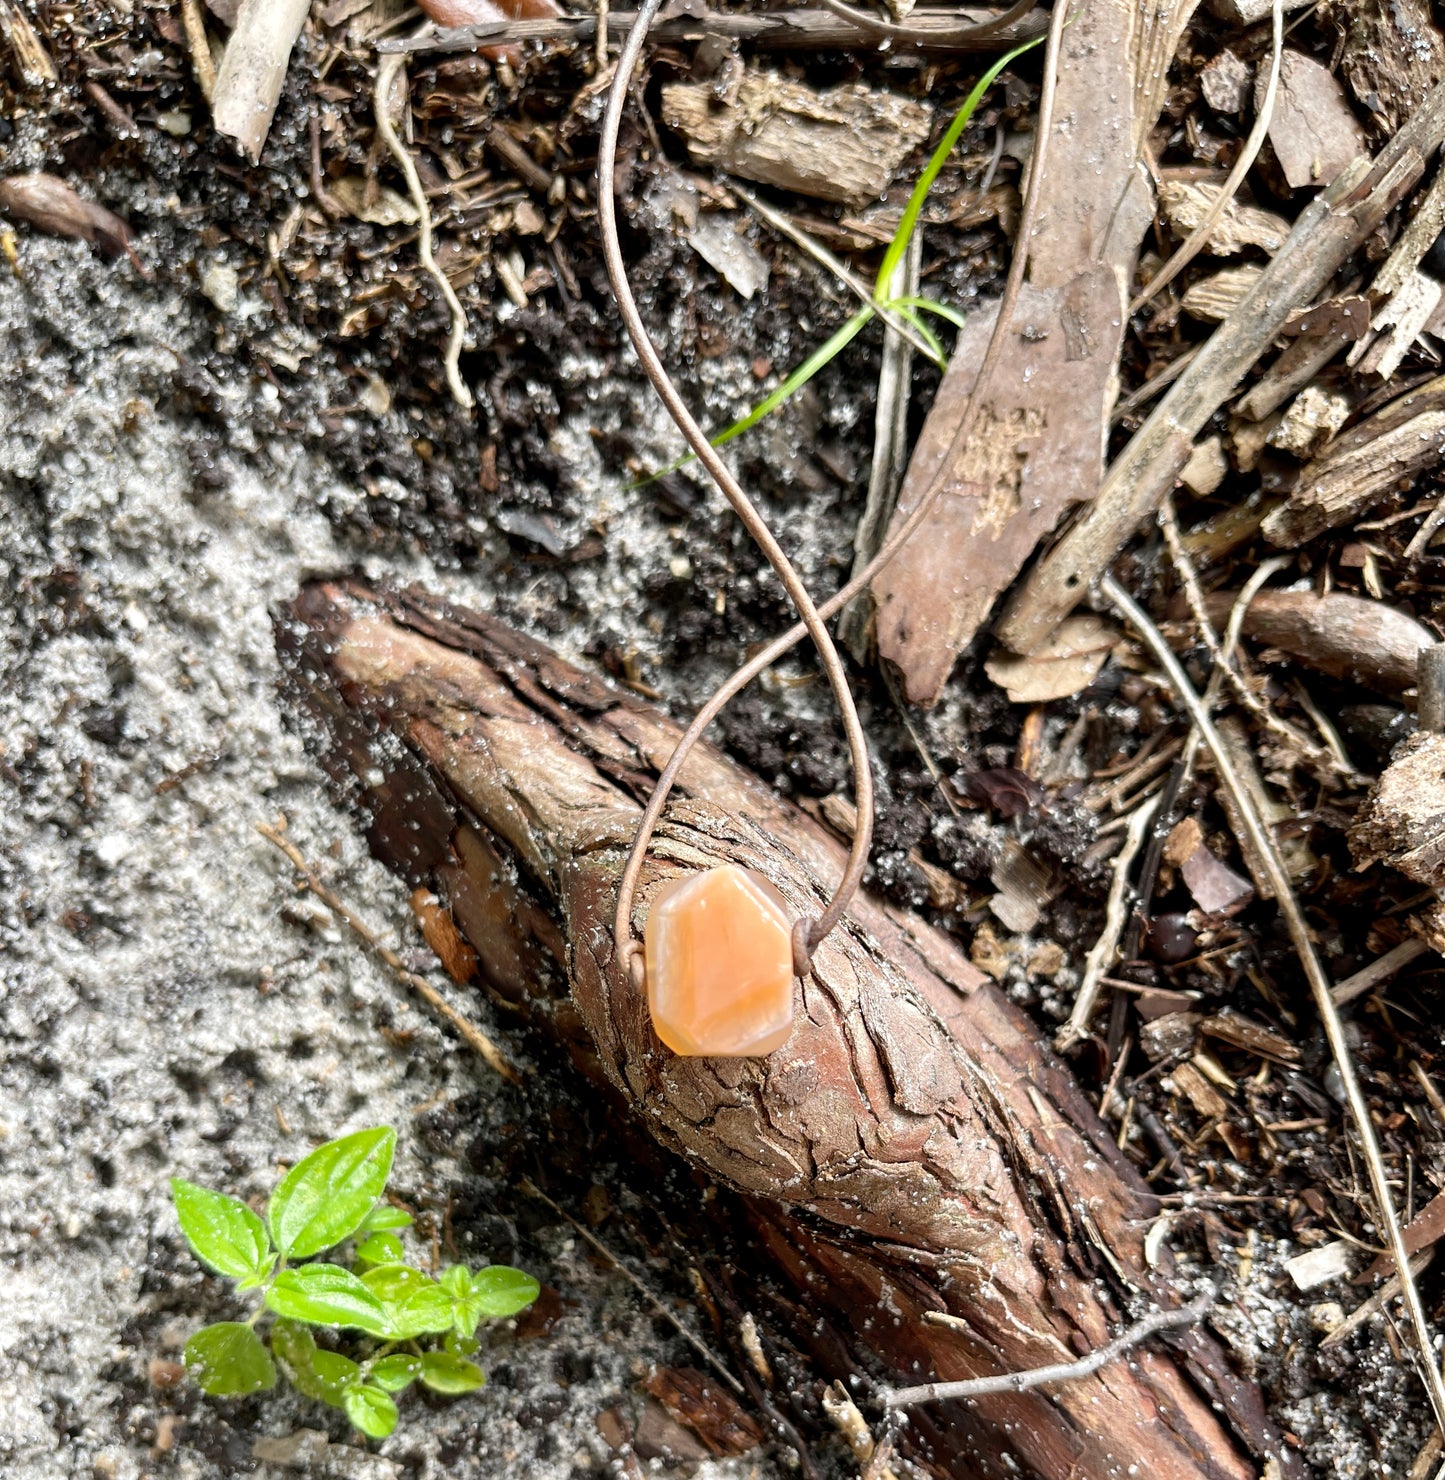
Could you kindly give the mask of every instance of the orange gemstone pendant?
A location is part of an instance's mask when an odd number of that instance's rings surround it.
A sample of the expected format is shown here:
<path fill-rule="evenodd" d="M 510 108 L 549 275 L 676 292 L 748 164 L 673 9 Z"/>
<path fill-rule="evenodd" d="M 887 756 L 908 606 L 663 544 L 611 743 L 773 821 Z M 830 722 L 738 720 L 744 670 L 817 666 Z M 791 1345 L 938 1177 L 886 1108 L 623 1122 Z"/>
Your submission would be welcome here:
<path fill-rule="evenodd" d="M 789 917 L 778 893 L 754 872 L 727 864 L 671 884 L 653 903 L 645 929 L 645 958 L 649 1005 L 654 1028 L 662 1042 L 680 1056 L 759 1057 L 780 1048 L 790 1035 L 793 1018 L 793 963 Z"/>

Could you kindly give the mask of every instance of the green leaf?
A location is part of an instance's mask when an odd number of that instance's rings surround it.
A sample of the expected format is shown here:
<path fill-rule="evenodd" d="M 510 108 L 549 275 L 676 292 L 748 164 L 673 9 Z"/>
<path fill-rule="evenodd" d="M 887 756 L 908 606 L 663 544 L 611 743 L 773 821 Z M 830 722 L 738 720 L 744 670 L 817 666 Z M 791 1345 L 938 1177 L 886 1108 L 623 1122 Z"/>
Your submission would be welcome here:
<path fill-rule="evenodd" d="M 306 1396 L 334 1407 L 341 1408 L 346 1389 L 360 1380 L 361 1370 L 357 1363 L 342 1355 L 319 1347 L 310 1329 L 294 1321 L 279 1319 L 272 1328 L 271 1343 L 275 1357 L 294 1386 Z"/>
<path fill-rule="evenodd" d="M 438 1281 L 444 1289 L 455 1298 L 463 1298 L 470 1293 L 472 1277 L 471 1272 L 466 1265 L 450 1265 L 442 1273 Z"/>
<path fill-rule="evenodd" d="M 381 1301 L 351 1272 L 337 1265 L 316 1263 L 282 1271 L 265 1294 L 267 1306 L 281 1316 L 318 1325 L 355 1328 L 377 1336 L 389 1335 L 388 1314 Z"/>
<path fill-rule="evenodd" d="M 366 1216 L 355 1232 L 360 1236 L 380 1231 L 393 1231 L 410 1227 L 413 1222 L 412 1216 L 403 1210 L 386 1204 L 377 1204 Z"/>
<path fill-rule="evenodd" d="M 306 1258 L 332 1246 L 354 1233 L 368 1216 L 384 1188 L 394 1154 L 397 1133 L 390 1127 L 375 1127 L 323 1144 L 292 1168 L 273 1194 L 268 1212 L 272 1235 L 283 1254 L 291 1258 Z"/>
<path fill-rule="evenodd" d="M 381 1359 L 371 1364 L 367 1372 L 367 1379 L 391 1394 L 405 1390 L 422 1372 L 422 1358 L 404 1353 L 397 1353 Z"/>
<path fill-rule="evenodd" d="M 513 1267 L 494 1265 L 482 1269 L 472 1278 L 472 1298 L 479 1302 L 482 1315 L 490 1319 L 500 1319 L 514 1315 L 533 1303 L 540 1293 L 540 1285 L 533 1277 Z"/>
<path fill-rule="evenodd" d="M 356 1259 L 372 1265 L 395 1264 L 404 1258 L 404 1250 L 401 1240 L 392 1232 L 378 1232 L 370 1235 L 356 1250 Z"/>
<path fill-rule="evenodd" d="M 475 1354 L 479 1347 L 479 1342 L 472 1336 L 455 1329 L 445 1335 L 443 1343 L 445 1350 L 457 1356 L 467 1357 Z"/>
<path fill-rule="evenodd" d="M 398 1417 L 396 1405 L 390 1396 L 380 1388 L 367 1385 L 357 1385 L 347 1390 L 343 1404 L 347 1417 L 354 1426 L 369 1438 L 383 1439 L 394 1431 Z"/>
<path fill-rule="evenodd" d="M 484 1384 L 485 1376 L 481 1368 L 472 1362 L 444 1351 L 432 1351 L 424 1354 L 421 1363 L 420 1381 L 435 1392 L 448 1395 L 457 1395 L 475 1390 Z"/>
<path fill-rule="evenodd" d="M 422 1334 L 447 1331 L 453 1323 L 452 1297 L 435 1281 L 420 1271 L 403 1264 L 387 1264 L 368 1270 L 362 1277 L 362 1283 L 380 1302 L 384 1308 L 388 1325 L 384 1334 L 391 1340 L 406 1340 Z"/>
<path fill-rule="evenodd" d="M 170 1181 L 172 1197 L 182 1232 L 196 1257 L 213 1271 L 238 1281 L 243 1289 L 259 1284 L 268 1274 L 275 1258 L 262 1220 L 240 1200 L 175 1177 Z"/>
<path fill-rule="evenodd" d="M 1041 35 L 1005 53 L 984 73 L 967 97 L 947 129 L 916 183 L 890 244 L 886 251 L 876 279 L 875 299 L 886 295 L 895 269 L 904 256 L 925 202 L 940 172 L 980 103 L 999 75 L 1010 63 L 1045 39 Z"/>
<path fill-rule="evenodd" d="M 205 1393 L 212 1396 L 238 1396 L 271 1389 L 275 1384 L 276 1371 L 269 1353 L 251 1326 L 238 1322 L 221 1322 L 204 1327 L 189 1340 L 184 1351 L 184 1363 L 190 1376 Z"/>

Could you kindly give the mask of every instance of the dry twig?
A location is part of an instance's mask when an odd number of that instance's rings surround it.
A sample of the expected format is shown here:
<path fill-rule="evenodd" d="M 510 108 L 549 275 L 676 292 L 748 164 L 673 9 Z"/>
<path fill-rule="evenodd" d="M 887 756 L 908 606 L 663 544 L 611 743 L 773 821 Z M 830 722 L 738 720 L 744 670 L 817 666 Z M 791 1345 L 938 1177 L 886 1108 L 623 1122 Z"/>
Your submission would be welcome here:
<path fill-rule="evenodd" d="M 494 1071 L 512 1083 L 520 1083 L 521 1075 L 483 1031 L 449 1004 L 425 978 L 407 968 L 398 955 L 333 891 L 324 883 L 300 851 L 284 835 L 285 817 L 276 825 L 257 823 L 257 831 L 286 856 L 298 873 L 301 883 L 352 930 L 383 962 L 401 982 L 419 995 L 436 1012 L 452 1024 L 462 1038 Z"/>
<path fill-rule="evenodd" d="M 884 1407 L 894 1409 L 937 1401 L 978 1398 L 1000 1393 L 1021 1392 L 1040 1385 L 1077 1380 L 1093 1374 L 1123 1353 L 1157 1332 L 1194 1324 L 1203 1318 L 1217 1298 L 1217 1292 L 1212 1286 L 1182 1308 L 1157 1310 L 1142 1318 L 1117 1338 L 1075 1362 L 1055 1364 L 1026 1371 L 953 1382 L 939 1382 L 888 1391 L 883 1396 Z"/>
<path fill-rule="evenodd" d="M 1098 937 L 1087 955 L 1081 984 L 1068 1020 L 1055 1037 L 1055 1051 L 1062 1053 L 1085 1036 L 1106 973 L 1113 964 L 1119 941 L 1128 919 L 1127 899 L 1130 866 L 1144 844 L 1146 832 L 1159 806 L 1160 794 L 1156 794 L 1133 811 L 1129 818 L 1125 842 L 1113 862 L 1113 876 L 1106 907 L 1105 921 Z"/>

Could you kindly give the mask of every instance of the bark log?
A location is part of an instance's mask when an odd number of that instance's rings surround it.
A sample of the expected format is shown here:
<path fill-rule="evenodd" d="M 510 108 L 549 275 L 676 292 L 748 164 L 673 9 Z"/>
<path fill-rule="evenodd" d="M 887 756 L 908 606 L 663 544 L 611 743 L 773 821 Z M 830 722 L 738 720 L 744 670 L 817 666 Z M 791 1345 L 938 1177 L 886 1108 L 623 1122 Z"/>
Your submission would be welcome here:
<path fill-rule="evenodd" d="M 583 1071 L 664 1146 L 742 1196 L 761 1258 L 749 1262 L 793 1282 L 802 1343 L 833 1376 L 869 1371 L 889 1381 L 963 1377 L 1038 1366 L 1102 1344 L 1130 1301 L 1179 1305 L 1168 1262 L 1150 1270 L 1141 1243 L 1158 1205 L 1023 1017 L 966 961 L 953 941 L 915 916 L 863 895 L 818 952 L 789 1044 L 764 1060 L 677 1059 L 655 1040 L 644 1001 L 613 961 L 611 918 L 618 879 L 644 797 L 681 731 L 670 719 L 492 620 L 414 592 L 382 593 L 354 580 L 309 585 L 277 630 L 292 693 L 329 772 L 366 812 L 372 849 L 411 883 L 435 889 L 478 954 L 488 985 L 559 1037 Z M 925 1460 L 935 1474 L 1089 1480 L 1145 1472 L 1154 1480 L 1242 1480 L 1271 1455 L 1287 1476 L 1301 1469 L 1266 1419 L 1258 1389 L 1237 1376 L 1212 1336 L 1197 1329 L 1076 1383 L 919 1413 Z M 816 912 L 842 869 L 843 851 L 831 834 L 716 752 L 700 746 L 656 837 L 638 899 L 639 924 L 657 891 L 680 873 L 729 860 L 759 870 L 798 912 Z M 922 1322 L 925 1310 L 947 1310 L 969 1323 L 962 1333 Z"/>

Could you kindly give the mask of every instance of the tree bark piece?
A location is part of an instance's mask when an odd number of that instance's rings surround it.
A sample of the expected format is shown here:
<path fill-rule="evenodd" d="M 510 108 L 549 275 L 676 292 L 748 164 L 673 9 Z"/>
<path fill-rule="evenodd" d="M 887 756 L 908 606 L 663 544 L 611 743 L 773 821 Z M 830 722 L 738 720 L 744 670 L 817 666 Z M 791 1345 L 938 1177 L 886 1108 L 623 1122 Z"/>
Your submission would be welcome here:
<path fill-rule="evenodd" d="M 1445 40 L 1433 21 L 1428 0 L 1389 0 L 1388 4 L 1363 3 L 1359 0 L 1334 0 L 1324 8 L 1328 19 L 1344 36 L 1339 66 L 1357 100 L 1381 132 L 1393 130 L 1418 107 L 1430 88 L 1445 76 Z"/>
<path fill-rule="evenodd" d="M 802 1339 L 839 1375 L 878 1363 L 892 1377 L 964 1377 L 1041 1365 L 1102 1344 L 1116 1315 L 1106 1284 L 1179 1305 L 1166 1268 L 1149 1269 L 1141 1241 L 1157 1204 L 1024 1020 L 940 932 L 864 894 L 818 950 L 792 1040 L 765 1060 L 676 1059 L 655 1040 L 643 998 L 612 957 L 611 911 L 644 794 L 681 733 L 674 722 L 490 619 L 413 592 L 388 595 L 345 580 L 306 587 L 278 634 L 294 697 L 311 722 L 327 768 L 367 813 L 372 849 L 415 886 L 431 886 L 448 905 L 494 990 L 549 1029 L 608 1098 L 631 1109 L 660 1143 L 742 1195 L 767 1263 L 798 1287 Z M 1104 1480 L 1129 1470 L 1160 1480 L 1243 1480 L 1253 1472 L 1209 1406 L 1217 1401 L 1254 1450 L 1298 1475 L 1298 1463 L 1265 1420 L 1257 1391 L 1234 1374 L 1210 1336 L 1196 1329 L 1176 1341 L 1182 1362 L 1146 1349 L 1084 1381 L 920 1416 L 934 1474 L 1002 1477 L 1019 1469 L 1053 1480 Z M 798 912 L 815 910 L 844 865 L 837 839 L 704 745 L 689 760 L 644 870 L 638 914 L 678 875 L 726 861 L 757 869 Z M 924 1324 L 925 1309 L 947 1310 L 968 1322 L 964 1332 Z M 836 1341 L 821 1342 L 820 1316 L 834 1320 Z"/>
<path fill-rule="evenodd" d="M 1047 639 L 1053 628 L 1076 606 L 1141 522 L 1156 510 L 1189 457 L 1195 437 L 1295 311 L 1318 296 L 1338 268 L 1417 179 L 1445 133 L 1445 91 L 1437 85 L 1415 116 L 1371 161 L 1358 160 L 1304 208 L 1288 238 L 1244 302 L 1208 339 L 1111 467 L 1093 504 L 1037 566 L 1010 604 L 998 626 L 1000 638 L 1016 651 L 1028 652 Z"/>
<path fill-rule="evenodd" d="M 720 103 L 712 83 L 677 83 L 662 88 L 662 118 L 667 127 L 681 134 L 694 161 L 722 168 L 741 177 L 826 200 L 858 205 L 882 195 L 907 156 L 928 135 L 933 110 L 910 100 L 857 84 L 820 91 L 771 73 L 751 72 L 742 80 L 735 101 Z"/>
<path fill-rule="evenodd" d="M 1445 885 L 1445 735 L 1422 731 L 1404 742 L 1367 797 L 1349 834 L 1349 845 L 1357 870 L 1378 862 L 1388 863 L 1414 881 L 1435 888 Z"/>
<path fill-rule="evenodd" d="M 946 478 L 933 512 L 873 584 L 879 654 L 897 667 L 910 702 L 935 703 L 956 658 L 1035 547 L 1072 505 L 1094 497 L 1102 471 L 1117 365 L 1138 245 L 1152 214 L 1151 188 L 1139 165 L 1140 147 L 1158 112 L 1169 61 L 1194 5 L 1138 4 L 1133 0 L 1086 0 L 1062 35 L 1054 132 L 1048 145 L 1027 284 L 1022 294 L 968 446 L 951 469 L 939 467 L 970 396 L 989 318 L 970 314 L 921 437 L 898 502 L 895 523 L 907 518 L 937 474 Z"/>
<path fill-rule="evenodd" d="M 1438 461 L 1445 446 L 1445 376 L 1440 376 L 1387 404 L 1384 408 L 1327 444 L 1303 470 L 1288 499 L 1265 519 L 1262 528 L 1267 538 L 1276 545 L 1294 547 L 1355 517 L 1407 479 Z"/>

